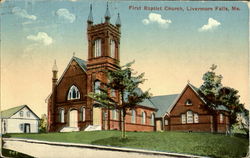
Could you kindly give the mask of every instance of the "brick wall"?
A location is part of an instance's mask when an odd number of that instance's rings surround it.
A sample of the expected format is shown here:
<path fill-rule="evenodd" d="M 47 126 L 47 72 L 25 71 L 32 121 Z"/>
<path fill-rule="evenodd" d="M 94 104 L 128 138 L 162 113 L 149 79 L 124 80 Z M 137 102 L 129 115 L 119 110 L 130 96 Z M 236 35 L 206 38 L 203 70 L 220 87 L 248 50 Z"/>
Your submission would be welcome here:
<path fill-rule="evenodd" d="M 136 115 L 135 123 L 134 123 L 131 121 L 132 119 L 131 111 L 128 111 L 125 119 L 126 125 L 125 129 L 127 130 L 125 131 L 155 131 L 155 126 L 153 125 L 151 125 L 151 114 L 154 113 L 154 109 L 145 108 L 141 107 L 136 107 L 138 108 L 135 108 L 136 113 L 135 117 Z M 110 125 L 110 129 L 119 129 L 119 117 L 117 117 L 117 120 L 113 120 L 112 115 L 113 110 L 112 112 L 111 110 L 110 117 L 111 120 Z M 142 112 L 145 112 L 146 114 L 146 120 L 145 124 L 142 124 Z M 155 122 L 154 123 L 155 125 Z"/>
<path fill-rule="evenodd" d="M 53 127 L 52 131 L 60 131 L 63 127 L 68 126 L 69 126 L 69 114 L 71 110 L 77 110 L 78 116 L 78 126 L 81 130 L 82 129 L 86 128 L 91 122 L 91 107 L 87 107 L 87 101 L 86 103 L 87 97 L 86 98 L 87 92 L 87 75 L 77 63 L 73 60 L 70 64 L 68 68 L 65 72 L 64 75 L 58 84 L 56 88 L 56 97 L 53 109 L 54 109 L 54 112 Z M 67 98 L 69 90 L 72 85 L 75 85 L 78 89 L 80 93 L 80 99 L 68 100 L 68 98 Z M 61 123 L 59 119 L 59 114 L 60 109 L 64 109 L 64 123 Z M 85 106 L 85 121 L 80 120 L 81 112 L 81 108 Z M 51 101 L 49 101 L 49 105 L 51 108 Z"/>
<path fill-rule="evenodd" d="M 207 132 L 211 132 L 212 130 L 212 124 L 211 115 L 205 104 L 204 104 L 200 98 L 192 89 L 189 85 L 184 89 L 184 91 L 182 95 L 179 99 L 174 107 L 171 111 L 170 114 L 169 125 L 164 127 L 166 128 L 166 129 L 174 131 L 190 131 Z M 193 115 L 193 123 L 187 123 L 187 111 L 192 111 Z M 182 125 L 182 120 L 181 115 L 185 113 L 186 119 L 186 123 Z M 194 123 L 194 113 L 198 114 L 198 123 Z M 191 100 L 191 105 L 186 104 L 187 100 Z"/>

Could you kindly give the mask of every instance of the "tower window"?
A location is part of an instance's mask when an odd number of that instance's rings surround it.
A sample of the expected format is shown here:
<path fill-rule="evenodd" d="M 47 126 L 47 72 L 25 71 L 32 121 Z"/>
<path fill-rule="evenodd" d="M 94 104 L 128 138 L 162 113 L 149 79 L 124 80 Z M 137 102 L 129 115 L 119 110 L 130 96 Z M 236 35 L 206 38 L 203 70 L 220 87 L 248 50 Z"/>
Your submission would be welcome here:
<path fill-rule="evenodd" d="M 94 93 L 100 94 L 101 90 L 100 92 L 100 80 L 99 82 L 98 80 L 94 82 Z"/>
<path fill-rule="evenodd" d="M 95 48 L 94 51 L 94 57 L 98 57 L 101 56 L 101 39 L 97 39 L 96 41 L 95 39 L 95 43 L 94 48 Z"/>
<path fill-rule="evenodd" d="M 79 99 L 80 99 L 80 93 L 77 87 L 73 85 L 73 87 L 72 85 L 68 93 L 68 100 Z"/>
<path fill-rule="evenodd" d="M 111 40 L 110 45 L 110 56 L 113 58 L 115 58 L 115 41 L 113 40 Z"/>

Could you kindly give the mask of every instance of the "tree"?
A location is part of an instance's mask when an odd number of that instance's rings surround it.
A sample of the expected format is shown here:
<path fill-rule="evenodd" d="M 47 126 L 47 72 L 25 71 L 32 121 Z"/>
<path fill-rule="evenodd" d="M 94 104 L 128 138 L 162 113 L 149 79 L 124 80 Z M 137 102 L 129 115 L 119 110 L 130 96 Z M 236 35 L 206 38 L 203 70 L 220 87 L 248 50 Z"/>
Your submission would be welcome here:
<path fill-rule="evenodd" d="M 238 91 L 233 88 L 229 87 L 224 87 L 221 82 L 223 77 L 221 76 L 223 75 L 217 75 L 214 70 L 218 67 L 214 64 L 210 67 L 210 71 L 206 72 L 203 76 L 203 83 L 199 89 L 200 94 L 206 99 L 208 106 L 211 110 L 211 111 L 215 111 L 220 105 L 224 105 L 229 111 L 228 111 L 230 123 L 231 125 L 237 122 L 237 116 L 247 110 L 244 108 L 244 104 L 240 103 L 240 99 L 239 101 L 240 96 L 238 93 Z"/>
<path fill-rule="evenodd" d="M 47 115 L 46 114 L 42 114 L 39 126 L 39 132 L 42 133 L 46 132 L 47 130 Z"/>
<path fill-rule="evenodd" d="M 119 69 L 111 71 L 112 70 L 105 71 L 106 74 L 108 78 L 108 82 L 106 83 L 101 83 L 100 89 L 100 93 L 96 93 L 92 92 L 88 94 L 88 96 L 98 102 L 99 106 L 102 107 L 109 109 L 115 109 L 119 110 L 121 114 L 122 134 L 122 138 L 125 138 L 125 118 L 128 110 L 133 108 L 145 99 L 150 97 L 150 95 L 149 90 L 145 92 L 141 91 L 140 88 L 138 88 L 140 84 L 144 83 L 145 79 L 144 78 L 144 73 L 137 75 L 131 67 L 134 62 L 130 62 Z M 119 94 L 119 95 L 115 98 L 110 95 L 110 92 L 114 90 Z"/>

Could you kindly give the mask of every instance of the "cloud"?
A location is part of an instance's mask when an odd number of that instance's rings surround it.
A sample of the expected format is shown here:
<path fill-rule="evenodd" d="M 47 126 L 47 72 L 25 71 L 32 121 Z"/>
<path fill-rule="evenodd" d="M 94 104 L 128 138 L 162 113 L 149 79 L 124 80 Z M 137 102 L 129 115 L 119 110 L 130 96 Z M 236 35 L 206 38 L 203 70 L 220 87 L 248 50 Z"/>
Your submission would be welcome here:
<path fill-rule="evenodd" d="M 59 17 L 69 21 L 71 23 L 73 23 L 75 21 L 76 17 L 74 14 L 70 13 L 67 9 L 63 8 L 60 8 L 62 9 L 59 9 L 56 11 L 56 15 L 60 16 Z"/>
<path fill-rule="evenodd" d="M 75 2 L 80 1 L 78 0 L 70 0 L 68 1 Z"/>
<path fill-rule="evenodd" d="M 26 10 L 24 9 L 22 9 L 18 7 L 14 7 L 12 10 L 12 13 L 20 17 L 29 19 L 34 20 L 36 20 L 38 18 L 34 15 L 32 15 L 28 14 Z"/>
<path fill-rule="evenodd" d="M 222 24 L 218 21 L 212 18 L 209 18 L 208 20 L 208 24 L 203 25 L 202 27 L 198 29 L 200 32 L 207 31 L 211 31 L 215 29 Z"/>
<path fill-rule="evenodd" d="M 166 29 L 166 27 L 167 29 L 170 23 L 171 25 L 172 21 L 168 19 L 163 19 L 161 15 L 156 13 L 151 13 L 148 15 L 148 19 L 143 19 L 142 22 L 144 25 L 148 25 L 152 23 L 156 23 L 161 27 Z"/>
<path fill-rule="evenodd" d="M 39 42 L 45 45 L 49 45 L 53 43 L 53 39 L 49 36 L 48 35 L 47 33 L 43 32 L 38 32 L 37 35 L 29 35 L 28 34 L 27 39 L 34 41 Z"/>

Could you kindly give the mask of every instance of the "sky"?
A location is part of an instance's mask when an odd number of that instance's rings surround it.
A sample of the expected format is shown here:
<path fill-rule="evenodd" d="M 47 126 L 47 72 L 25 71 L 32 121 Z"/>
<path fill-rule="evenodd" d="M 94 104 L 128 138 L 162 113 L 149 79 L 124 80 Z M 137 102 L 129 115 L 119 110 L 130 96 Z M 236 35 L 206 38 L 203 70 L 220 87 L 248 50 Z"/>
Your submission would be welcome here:
<path fill-rule="evenodd" d="M 140 87 L 144 90 L 149 89 L 154 96 L 161 95 L 181 93 L 188 81 L 198 88 L 202 83 L 202 75 L 207 72 L 212 64 L 217 64 L 216 73 L 223 76 L 222 84 L 239 90 L 241 102 L 249 109 L 248 99 L 249 93 L 249 54 L 249 35 L 248 30 L 249 26 L 248 5 L 243 2 L 187 2 L 147 1 L 143 2 L 127 1 L 109 1 L 109 7 L 111 14 L 111 23 L 115 23 L 118 13 L 120 13 L 122 26 L 121 31 L 120 59 L 122 64 L 135 60 L 133 67 L 139 73 L 145 72 L 146 82 Z M 99 1 L 71 0 L 57 0 L 53 1 L 39 0 L 6 0 L 0 4 L 1 23 L 1 49 L 1 110 L 21 105 L 26 104 L 39 116 L 47 111 L 45 100 L 52 90 L 52 65 L 56 59 L 60 77 L 74 53 L 76 57 L 87 60 L 87 42 L 86 29 L 89 10 L 89 5 L 93 4 L 94 25 L 103 22 L 107 2 Z M 232 7 L 239 8 L 232 11 Z"/>

